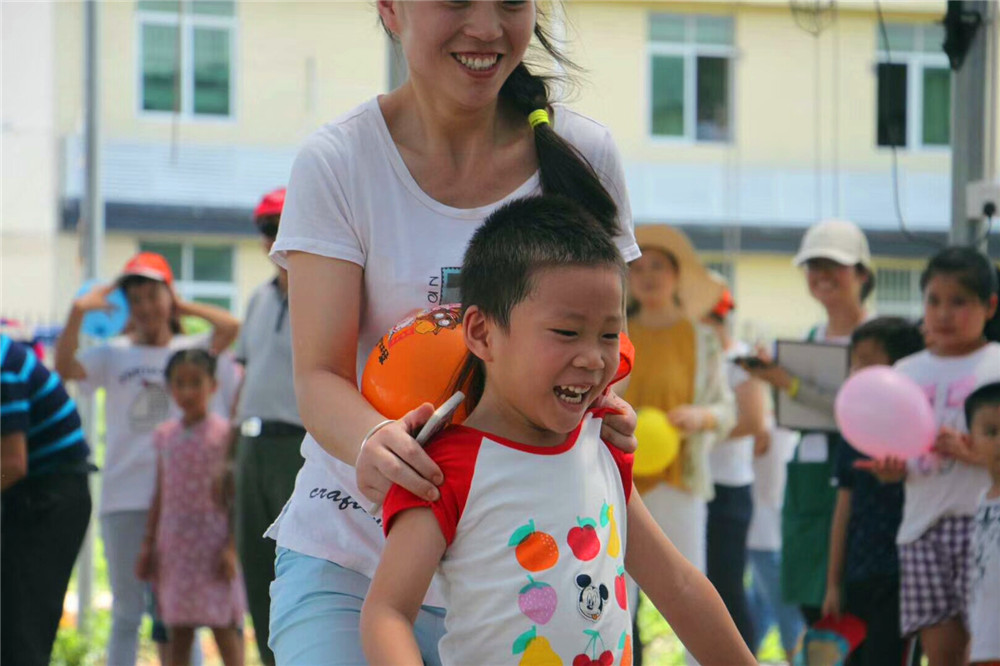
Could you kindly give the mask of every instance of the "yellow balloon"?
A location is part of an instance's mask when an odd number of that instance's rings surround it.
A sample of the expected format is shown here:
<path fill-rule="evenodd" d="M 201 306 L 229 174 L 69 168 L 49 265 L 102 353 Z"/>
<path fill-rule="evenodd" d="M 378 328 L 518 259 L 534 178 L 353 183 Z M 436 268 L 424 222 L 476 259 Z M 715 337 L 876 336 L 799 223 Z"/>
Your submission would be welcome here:
<path fill-rule="evenodd" d="M 633 473 L 637 476 L 655 476 L 667 468 L 678 455 L 680 447 L 680 436 L 677 430 L 669 421 L 663 411 L 655 408 L 643 407 L 638 410 L 637 415 L 638 419 L 635 434 L 638 441 L 638 448 L 634 456 Z"/>

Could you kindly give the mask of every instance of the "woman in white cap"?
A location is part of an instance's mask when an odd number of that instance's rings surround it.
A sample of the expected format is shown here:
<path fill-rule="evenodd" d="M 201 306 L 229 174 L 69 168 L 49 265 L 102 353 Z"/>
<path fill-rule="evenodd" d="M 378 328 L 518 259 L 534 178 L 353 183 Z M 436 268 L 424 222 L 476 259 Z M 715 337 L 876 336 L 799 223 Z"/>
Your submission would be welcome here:
<path fill-rule="evenodd" d="M 643 255 L 630 265 L 629 287 L 633 310 L 627 322 L 638 361 L 632 372 L 624 398 L 637 409 L 648 406 L 662 410 L 683 436 L 680 452 L 674 462 L 655 476 L 635 477 L 635 485 L 656 521 L 685 557 L 704 573 L 706 566 L 706 538 L 707 504 L 714 492 L 708 457 L 710 447 L 727 436 L 736 422 L 734 397 L 728 386 L 723 349 L 714 331 L 699 322 L 722 297 L 726 285 L 711 275 L 700 262 L 691 243 L 681 231 L 665 225 L 648 225 L 636 228 L 636 238 Z"/>
<path fill-rule="evenodd" d="M 782 588 L 784 600 L 799 604 L 807 621 L 811 624 L 818 620 L 825 592 L 829 532 L 836 495 L 831 482 L 834 461 L 833 438 L 822 432 L 808 432 L 803 435 L 795 455 L 789 463 L 782 519 Z M 868 242 L 862 230 L 852 222 L 834 219 L 819 222 L 807 230 L 793 263 L 804 268 L 810 294 L 826 310 L 826 321 L 812 328 L 806 337 L 810 341 L 847 345 L 854 330 L 870 316 L 863 303 L 874 289 L 875 281 Z M 767 382 L 796 401 L 832 415 L 835 393 L 794 375 L 773 362 L 768 354 L 760 353 L 763 367 L 744 366 L 752 375 Z"/>

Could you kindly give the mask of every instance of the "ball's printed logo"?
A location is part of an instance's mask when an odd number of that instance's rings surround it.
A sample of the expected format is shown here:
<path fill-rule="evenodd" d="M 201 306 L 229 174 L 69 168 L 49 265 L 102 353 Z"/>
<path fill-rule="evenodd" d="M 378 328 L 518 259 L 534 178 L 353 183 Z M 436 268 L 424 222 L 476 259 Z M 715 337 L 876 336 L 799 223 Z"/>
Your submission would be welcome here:
<path fill-rule="evenodd" d="M 443 330 L 454 330 L 461 327 L 462 319 L 461 306 L 457 304 L 447 304 L 424 310 L 406 318 L 394 326 L 389 333 L 377 343 L 379 365 L 383 365 L 388 361 L 391 350 L 398 343 L 413 335 L 424 335 L 431 334 L 436 335 Z"/>

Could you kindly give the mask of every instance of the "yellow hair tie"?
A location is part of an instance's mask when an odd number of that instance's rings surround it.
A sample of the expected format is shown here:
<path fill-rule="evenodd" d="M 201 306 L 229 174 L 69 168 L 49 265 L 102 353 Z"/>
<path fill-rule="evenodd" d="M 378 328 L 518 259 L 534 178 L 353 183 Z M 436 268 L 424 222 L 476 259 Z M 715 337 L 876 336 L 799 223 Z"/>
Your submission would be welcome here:
<path fill-rule="evenodd" d="M 540 124 L 550 124 L 550 119 L 547 110 L 543 109 L 539 109 L 532 112 L 528 115 L 528 121 L 532 129 L 536 128 Z"/>

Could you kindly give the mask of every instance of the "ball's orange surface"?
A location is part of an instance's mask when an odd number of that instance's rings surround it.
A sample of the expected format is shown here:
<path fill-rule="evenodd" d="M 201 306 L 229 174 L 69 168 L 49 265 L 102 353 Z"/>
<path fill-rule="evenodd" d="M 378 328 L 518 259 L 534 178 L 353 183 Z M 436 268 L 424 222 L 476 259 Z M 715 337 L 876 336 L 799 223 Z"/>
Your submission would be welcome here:
<path fill-rule="evenodd" d="M 450 388 L 464 361 L 467 351 L 463 336 L 461 307 L 456 304 L 438 306 L 422 311 L 403 320 L 377 342 L 368 359 L 362 377 L 362 394 L 377 410 L 388 418 L 398 419 L 426 401 L 438 406 L 451 396 Z"/>

